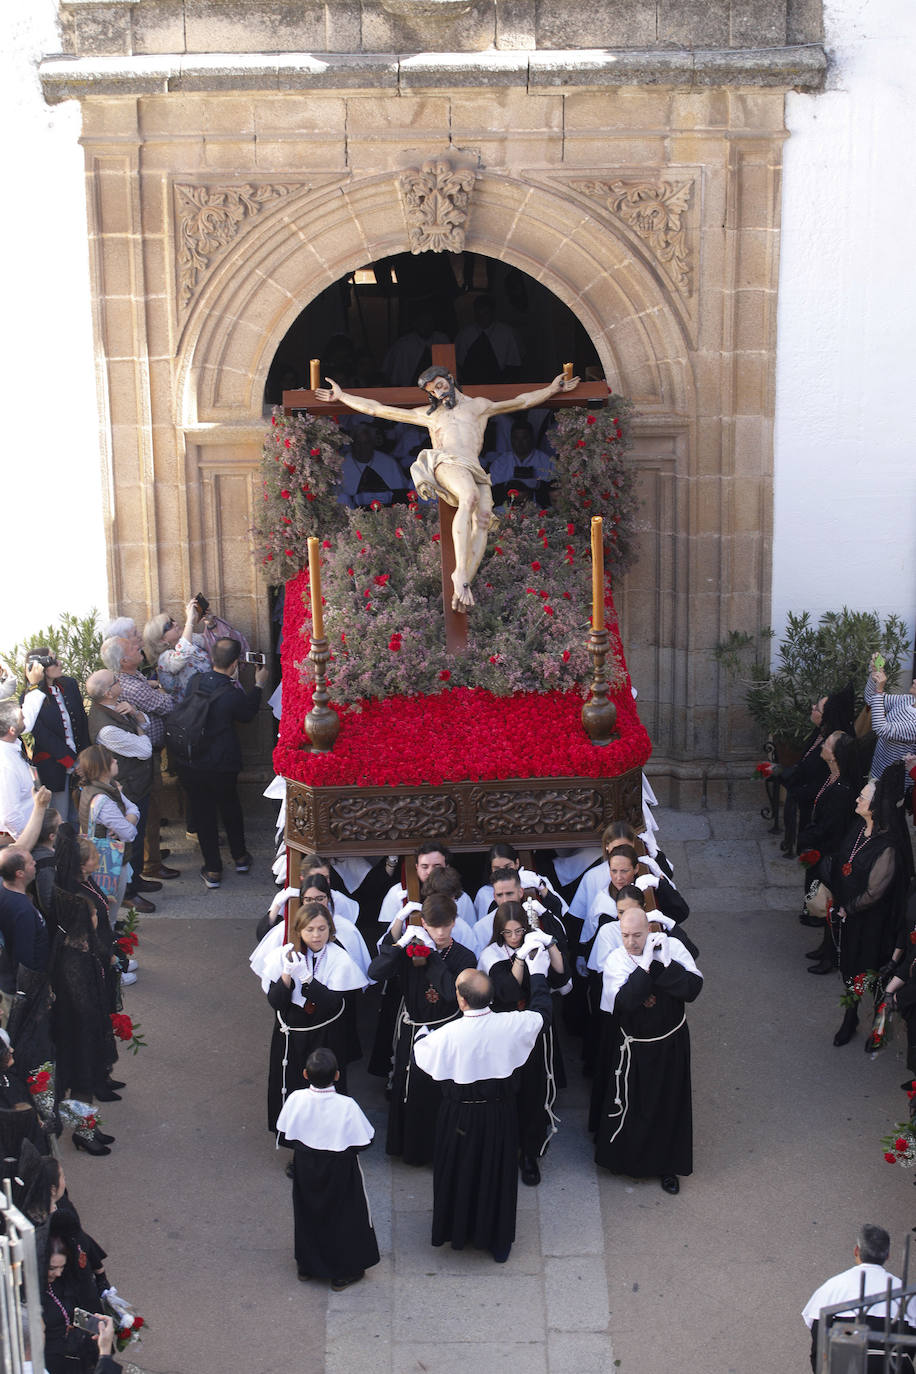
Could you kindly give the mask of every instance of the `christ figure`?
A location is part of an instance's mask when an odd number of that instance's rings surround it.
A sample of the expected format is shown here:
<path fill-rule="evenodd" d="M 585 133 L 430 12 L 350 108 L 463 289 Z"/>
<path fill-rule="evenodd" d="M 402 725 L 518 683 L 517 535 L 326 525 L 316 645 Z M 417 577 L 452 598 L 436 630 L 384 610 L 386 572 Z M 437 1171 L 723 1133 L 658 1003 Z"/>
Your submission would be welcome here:
<path fill-rule="evenodd" d="M 452 532 L 455 554 L 452 609 L 464 613 L 474 604 L 471 583 L 484 556 L 487 538 L 494 517 L 490 479 L 478 460 L 488 419 L 494 415 L 537 407 L 559 392 L 574 390 L 580 379 L 561 375 L 545 387 L 500 401 L 468 396 L 456 388 L 454 377 L 445 367 L 432 366 L 419 375 L 418 384 L 430 397 L 430 406 L 422 416 L 417 409 L 394 407 L 373 399 L 345 393 L 331 377 L 328 387 L 315 390 L 316 399 L 323 402 L 340 401 L 357 412 L 428 428 L 432 447 L 420 451 L 410 473 L 418 494 L 423 500 L 438 497 L 456 509 Z"/>

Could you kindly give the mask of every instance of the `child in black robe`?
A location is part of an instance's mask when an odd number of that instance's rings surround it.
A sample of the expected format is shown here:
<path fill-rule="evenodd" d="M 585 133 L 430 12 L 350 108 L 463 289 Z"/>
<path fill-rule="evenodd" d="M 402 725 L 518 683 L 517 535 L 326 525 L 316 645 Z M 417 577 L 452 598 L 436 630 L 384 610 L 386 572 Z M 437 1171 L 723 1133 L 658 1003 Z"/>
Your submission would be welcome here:
<path fill-rule="evenodd" d="M 373 1128 L 353 1099 L 338 1093 L 334 1085 L 339 1078 L 338 1061 L 331 1050 L 319 1047 L 309 1055 L 303 1077 L 309 1086 L 289 1094 L 277 1120 L 281 1144 L 294 1149 L 293 1176 L 294 1244 L 298 1278 L 303 1282 L 312 1277 L 330 1278 L 332 1290 L 339 1291 L 363 1278 L 366 1269 L 379 1262 L 379 1252 L 357 1154 L 372 1142 Z"/>

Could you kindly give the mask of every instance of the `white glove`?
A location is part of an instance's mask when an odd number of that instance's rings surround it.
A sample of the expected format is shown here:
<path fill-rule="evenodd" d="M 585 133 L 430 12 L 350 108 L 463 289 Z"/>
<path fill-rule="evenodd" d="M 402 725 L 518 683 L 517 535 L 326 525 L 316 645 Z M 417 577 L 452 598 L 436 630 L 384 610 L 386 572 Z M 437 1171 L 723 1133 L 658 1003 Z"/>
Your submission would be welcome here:
<path fill-rule="evenodd" d="M 656 889 L 659 885 L 659 876 L 650 873 L 637 877 L 635 881 L 635 885 L 639 890 L 644 892 L 648 889 Z"/>
<path fill-rule="evenodd" d="M 588 969 L 586 961 L 582 955 L 576 957 L 576 970 L 580 977 L 584 978 L 588 978 Z"/>
<path fill-rule="evenodd" d="M 650 933 L 647 946 L 651 943 L 653 950 L 653 958 L 665 967 L 670 966 L 671 958 L 669 938 L 665 932 Z"/>
<path fill-rule="evenodd" d="M 294 887 L 286 887 L 276 895 L 270 905 L 268 914 L 274 919 L 281 908 L 290 898 L 298 896 L 298 889 Z"/>
<path fill-rule="evenodd" d="M 652 941 L 653 937 L 651 931 L 640 956 L 633 956 L 637 965 L 648 973 L 653 957 Z"/>
<path fill-rule="evenodd" d="M 549 956 L 547 950 L 542 946 L 538 945 L 535 949 L 532 949 L 526 957 L 526 961 L 532 974 L 541 974 L 547 976 L 550 966 Z"/>
<path fill-rule="evenodd" d="M 534 938 L 534 932 L 529 931 L 526 934 L 521 945 L 516 952 L 517 956 L 521 958 L 526 958 L 529 953 L 542 947 L 540 941 Z"/>
<path fill-rule="evenodd" d="M 401 935 L 396 942 L 397 945 L 403 948 L 409 943 L 413 943 L 417 940 L 418 936 L 423 934 L 422 927 L 411 925 L 405 925 Z"/>
<path fill-rule="evenodd" d="M 525 938 L 525 943 L 532 941 L 546 949 L 547 949 L 555 942 L 553 937 L 545 931 L 541 929 L 528 931 Z"/>
<path fill-rule="evenodd" d="M 289 965 L 295 963 L 299 956 L 294 953 L 292 943 L 287 943 L 282 946 L 281 951 L 281 955 L 283 966 L 283 971 L 290 971 Z"/>

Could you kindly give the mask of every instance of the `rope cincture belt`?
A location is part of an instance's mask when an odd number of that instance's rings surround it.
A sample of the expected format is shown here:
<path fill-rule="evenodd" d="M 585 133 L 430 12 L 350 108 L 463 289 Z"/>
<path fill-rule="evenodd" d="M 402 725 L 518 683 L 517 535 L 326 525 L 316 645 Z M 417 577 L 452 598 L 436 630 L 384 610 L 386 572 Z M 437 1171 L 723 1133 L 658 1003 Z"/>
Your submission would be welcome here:
<path fill-rule="evenodd" d="M 290 1034 L 300 1033 L 320 1029 L 333 1023 L 343 1014 L 346 1005 L 345 1000 L 335 1015 L 319 1025 L 304 1027 L 294 1027 L 287 1024 L 283 1019 L 279 1011 L 275 1012 L 284 1041 L 284 1048 L 281 1072 L 281 1108 L 285 1103 L 288 1095 L 287 1080 L 287 1070 L 289 1055 L 289 1040 Z M 277 1131 L 277 1148 L 279 1148 L 279 1136 L 281 1132 Z"/>
<path fill-rule="evenodd" d="M 393 1040 L 393 1057 L 399 1041 L 402 1026 L 406 1025 L 411 1028 L 410 1045 L 408 1053 L 402 1102 L 406 1104 L 409 1094 L 410 1075 L 413 1058 L 413 1050 L 417 1034 L 420 1029 L 431 1029 L 457 1019 L 460 1015 L 460 1010 L 436 1021 L 422 1022 L 413 1021 L 407 1014 L 405 999 L 401 999 Z"/>
<path fill-rule="evenodd" d="M 624 1034 L 615 1075 L 615 1110 L 607 1113 L 610 1120 L 620 1112 L 620 1120 L 608 1143 L 612 1144 L 622 1130 L 627 1114 L 629 1105 L 628 1084 L 631 1061 L 631 1048 L 632 1043 L 643 1044 L 658 1043 L 676 1034 L 686 1023 L 686 1008 L 678 1024 L 664 1034 L 649 1038 L 641 1038 Z M 621 1097 L 621 1074 L 623 1078 L 623 1097 Z"/>

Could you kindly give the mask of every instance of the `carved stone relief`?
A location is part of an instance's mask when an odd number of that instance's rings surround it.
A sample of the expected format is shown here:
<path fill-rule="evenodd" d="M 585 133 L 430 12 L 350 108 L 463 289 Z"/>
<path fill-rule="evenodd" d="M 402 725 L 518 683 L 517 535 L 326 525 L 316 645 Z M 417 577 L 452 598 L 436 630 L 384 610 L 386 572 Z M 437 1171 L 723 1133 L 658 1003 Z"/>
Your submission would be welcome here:
<path fill-rule="evenodd" d="M 176 228 L 176 259 L 179 309 L 184 313 L 192 300 L 199 280 L 214 258 L 232 242 L 244 222 L 259 214 L 265 206 L 296 191 L 309 189 L 308 184 L 262 184 L 220 185 L 206 184 L 192 185 L 176 183 L 174 189 Z"/>
<path fill-rule="evenodd" d="M 676 288 L 682 295 L 690 296 L 693 292 L 691 255 L 688 244 L 685 218 L 693 188 L 693 182 L 651 182 L 586 180 L 571 184 L 583 194 L 601 202 L 603 207 L 620 219 L 645 242 Z"/>
<path fill-rule="evenodd" d="M 415 254 L 427 251 L 463 252 L 467 224 L 469 194 L 474 184 L 475 174 L 471 169 L 454 170 L 447 159 L 424 162 L 421 168 L 402 172 L 398 181 L 408 228 L 410 251 Z"/>

